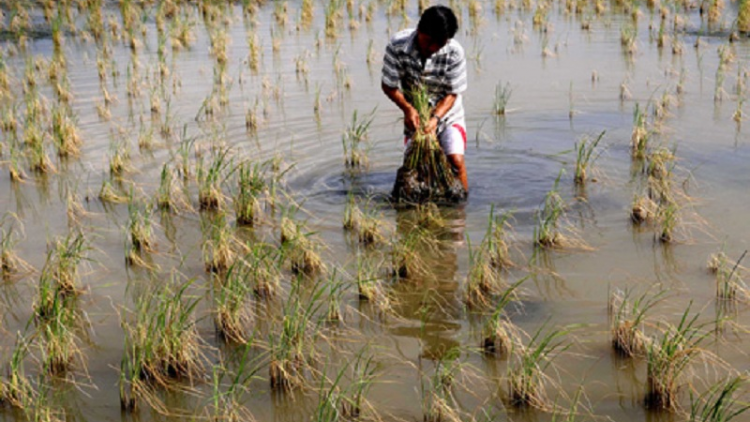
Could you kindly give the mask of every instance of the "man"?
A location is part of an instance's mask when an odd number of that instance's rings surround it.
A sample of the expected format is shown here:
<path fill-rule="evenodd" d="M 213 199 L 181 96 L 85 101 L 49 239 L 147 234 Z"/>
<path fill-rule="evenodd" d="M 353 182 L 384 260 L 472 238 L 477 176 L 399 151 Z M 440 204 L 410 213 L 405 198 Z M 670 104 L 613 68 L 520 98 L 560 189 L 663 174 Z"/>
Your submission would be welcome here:
<path fill-rule="evenodd" d="M 433 107 L 430 120 L 425 126 L 426 132 L 436 134 L 443 150 L 467 193 L 468 185 L 464 157 L 466 145 L 466 134 L 461 94 L 467 87 L 466 67 L 464 50 L 458 42 L 453 39 L 459 26 L 456 17 L 450 8 L 443 6 L 432 6 L 424 11 L 416 29 L 407 29 L 396 34 L 390 41 L 386 49 L 382 74 L 382 90 L 404 113 L 404 133 L 409 141 L 420 124 L 418 113 L 412 105 L 411 94 L 420 84 L 426 87 L 430 97 L 430 103 Z"/>

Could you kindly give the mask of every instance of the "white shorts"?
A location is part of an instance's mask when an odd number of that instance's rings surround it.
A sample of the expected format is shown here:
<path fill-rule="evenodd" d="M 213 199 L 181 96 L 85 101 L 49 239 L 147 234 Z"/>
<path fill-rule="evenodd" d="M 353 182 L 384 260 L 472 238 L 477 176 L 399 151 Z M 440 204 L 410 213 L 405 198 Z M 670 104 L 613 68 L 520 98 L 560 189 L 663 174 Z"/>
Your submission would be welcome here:
<path fill-rule="evenodd" d="M 465 153 L 467 139 L 466 135 L 465 126 L 463 123 L 454 123 L 447 127 L 441 132 L 438 135 L 439 144 L 446 155 L 464 155 Z M 406 151 L 408 151 L 411 145 L 411 138 L 405 138 L 405 143 Z"/>

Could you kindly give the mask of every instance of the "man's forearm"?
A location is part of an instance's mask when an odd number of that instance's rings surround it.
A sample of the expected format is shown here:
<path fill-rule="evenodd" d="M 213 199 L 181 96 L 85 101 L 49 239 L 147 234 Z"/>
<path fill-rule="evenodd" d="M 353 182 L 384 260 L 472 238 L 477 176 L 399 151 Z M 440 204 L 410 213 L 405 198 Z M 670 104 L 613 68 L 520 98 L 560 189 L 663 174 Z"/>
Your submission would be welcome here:
<path fill-rule="evenodd" d="M 444 97 L 438 102 L 433 110 L 432 114 L 442 119 L 448 112 L 453 106 L 456 100 L 457 96 L 456 94 L 449 94 Z"/>
<path fill-rule="evenodd" d="M 393 102 L 405 113 L 409 111 L 413 107 L 408 102 L 401 91 L 397 88 L 390 87 L 382 83 L 382 89 L 388 98 Z"/>

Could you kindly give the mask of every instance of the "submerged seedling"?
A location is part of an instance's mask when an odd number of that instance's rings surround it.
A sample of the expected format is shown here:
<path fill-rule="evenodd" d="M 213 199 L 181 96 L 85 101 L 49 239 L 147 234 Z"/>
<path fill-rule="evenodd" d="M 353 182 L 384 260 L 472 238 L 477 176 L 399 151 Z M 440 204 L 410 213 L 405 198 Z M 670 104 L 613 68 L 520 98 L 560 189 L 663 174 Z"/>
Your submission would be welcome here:
<path fill-rule="evenodd" d="M 575 183 L 580 185 L 585 183 L 587 179 L 587 171 L 599 155 L 593 155 L 594 151 L 605 135 L 606 131 L 602 131 L 597 137 L 598 138 L 592 140 L 585 136 L 575 143 L 574 147 L 576 154 L 575 172 L 574 179 Z"/>

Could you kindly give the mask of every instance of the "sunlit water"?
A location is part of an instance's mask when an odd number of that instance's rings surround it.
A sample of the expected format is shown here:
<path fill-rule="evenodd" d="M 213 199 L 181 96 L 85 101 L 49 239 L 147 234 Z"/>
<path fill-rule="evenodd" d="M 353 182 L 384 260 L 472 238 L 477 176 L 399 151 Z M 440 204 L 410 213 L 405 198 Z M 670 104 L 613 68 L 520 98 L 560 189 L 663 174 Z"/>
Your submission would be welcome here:
<path fill-rule="evenodd" d="M 572 345 L 546 372 L 552 377 L 547 394 L 565 408 L 581 387 L 583 404 L 595 415 L 621 420 L 669 420 L 671 416 L 649 414 L 644 410 L 645 362 L 616 360 L 611 350 L 607 306 L 611 290 L 634 286 L 642 291 L 659 282 L 670 294 L 648 317 L 675 322 L 691 301 L 704 322 L 716 318 L 713 276 L 706 271 L 707 256 L 722 249 L 735 261 L 748 246 L 749 227 L 746 217 L 750 151 L 746 123 L 732 120 L 738 103 L 736 84 L 747 82 L 750 43 L 746 38 L 729 45 L 726 31 L 706 31 L 696 9 L 680 13 L 688 23 L 660 49 L 656 46 L 660 16 L 642 7 L 634 56 L 623 54 L 620 29 L 631 22 L 629 15 L 610 10 L 598 17 L 589 11 L 591 29 L 581 31 L 581 19 L 564 13 L 563 3 L 551 6 L 546 33 L 532 27 L 533 10 L 510 9 L 496 17 L 492 4 L 483 3 L 480 22 L 471 21 L 466 5 L 459 5 L 463 24 L 457 37 L 468 54 L 469 88 L 464 97 L 469 138 L 466 158 L 471 196 L 466 204 L 443 210 L 449 224 L 440 258 L 433 258 L 431 278 L 389 286 L 396 314 L 383 317 L 357 301 L 355 286 L 343 295 L 345 322 L 320 342 L 319 370 L 334 374 L 341 363 L 367 344 L 379 363 L 378 378 L 366 398 L 382 419 L 421 420 L 421 385 L 433 375 L 436 361 L 457 346 L 463 370 L 454 394 L 465 419 L 489 417 L 549 418 L 543 413 L 524 414 L 505 407 L 507 361 L 485 357 L 478 349 L 483 316 L 466 311 L 463 300 L 464 282 L 470 267 L 469 250 L 482 240 L 491 208 L 513 212 L 514 253 L 518 266 L 505 275 L 510 282 L 532 273 L 524 285 L 523 306 L 511 319 L 526 332 L 578 323 L 568 338 Z M 95 108 L 104 101 L 96 69 L 97 44 L 68 36 L 64 44 L 73 101 L 84 144 L 81 158 L 56 163 L 59 172 L 13 185 L 6 171 L 0 172 L 0 197 L 7 211 L 17 214 L 25 230 L 18 254 L 38 270 L 43 265 L 48 242 L 67 231 L 65 191 L 76 191 L 90 215 L 83 218 L 94 247 L 80 283 L 87 289 L 80 301 L 92 324 L 90 343 L 83 345 L 89 376 L 77 375 L 78 387 L 62 382 L 54 387 L 70 421 L 121 419 L 117 383 L 124 336 L 118 315 L 132 304 L 127 285 L 149 282 L 146 272 L 129 270 L 124 262 L 126 205 L 103 206 L 97 197 L 115 141 L 123 140 L 131 146 L 129 178 L 144 195 L 154 195 L 163 163 L 178 158 L 179 143 L 191 138 L 204 149 L 213 141 L 232 148 L 241 157 L 264 160 L 281 154 L 286 165 L 293 165 L 286 178 L 289 192 L 304 208 L 298 214 L 326 245 L 324 257 L 330 266 L 352 267 L 358 249 L 341 228 L 348 193 L 370 200 L 382 215 L 383 226 L 393 234 L 411 212 L 393 210 L 386 202 L 402 157 L 401 115 L 380 91 L 381 54 L 391 33 L 417 22 L 416 4 L 408 8 L 409 22 L 385 15 L 383 5 L 356 30 L 341 28 L 338 38 L 330 39 L 323 34 L 323 8 L 317 4 L 311 29 L 296 29 L 300 4 L 289 3 L 289 23 L 280 28 L 272 16 L 274 4 L 261 6 L 254 27 L 243 21 L 239 5 L 229 10 L 229 104 L 211 119 L 202 114 L 202 103 L 211 94 L 214 64 L 205 27 L 195 13 L 194 41 L 188 49 L 168 53 L 167 104 L 162 97 L 161 113 L 152 117 L 149 103 L 158 65 L 154 21 L 148 18 L 145 43 L 134 56 L 122 42 L 112 44 L 118 77 L 108 79 L 107 89 L 114 99 L 110 120 L 100 119 Z M 691 197 L 682 207 L 683 221 L 676 245 L 661 245 L 653 230 L 633 228 L 627 216 L 638 185 L 631 173 L 630 141 L 636 104 L 643 108 L 666 97 L 670 105 L 651 142 L 676 149 L 675 178 Z M 164 221 L 155 214 L 158 261 L 164 277 L 173 266 L 198 280 L 196 292 L 207 298 L 198 310 L 199 322 L 212 361 L 227 351 L 215 338 L 209 312 L 211 303 L 201 257 L 201 217 L 190 211 Z M 569 205 L 566 217 L 588 247 L 548 252 L 531 261 L 535 213 L 559 176 L 558 189 Z M 317 391 L 292 397 L 271 393 L 266 379 L 257 379 L 245 404 L 257 420 L 309 420 L 318 402 Z M 7 362 L 18 333 L 30 331 L 37 273 L 3 286 L 2 353 Z M 344 167 L 341 137 L 356 109 L 360 115 L 375 110 L 369 133 L 369 167 L 354 177 Z M 594 137 L 606 131 L 585 190 L 576 189 L 573 182 L 574 143 L 584 136 Z M 737 371 L 748 370 L 747 334 L 729 332 L 704 343 Z M 169 409 L 200 414 L 206 395 L 181 393 L 163 396 Z M 493 110 L 495 86 L 501 82 L 513 87 L 507 115 L 497 117 Z M 722 100 L 715 101 L 720 46 L 727 46 L 735 55 L 725 72 Z M 4 41 L 4 59 L 14 78 L 21 80 L 28 54 L 7 55 L 14 42 Z M 249 69 L 248 30 L 258 35 L 262 48 L 259 71 Z M 33 58 L 51 58 L 50 38 L 31 39 L 27 47 Z M 128 68 L 137 56 L 141 96 L 127 97 Z M 139 132 L 154 127 L 156 145 L 152 151 L 138 151 Z M 260 123 L 257 134 L 246 131 L 245 112 L 256 104 Z M 158 131 L 167 115 L 175 136 L 163 140 Z M 744 304 L 730 318 L 741 325 L 749 320 Z M 725 10 L 725 26 L 737 15 L 733 2 Z M 23 419 L 19 413 L 6 409 L 0 415 L 5 420 Z M 336 81 L 336 64 L 350 87 Z M 30 358 L 27 373 L 36 374 L 39 366 Z M 145 410 L 143 418 L 159 420 L 163 417 Z M 372 63 L 367 63 L 368 43 L 373 42 Z M 296 72 L 297 60 L 303 60 L 307 72 Z M 674 42 L 682 45 L 682 54 L 672 54 Z M 41 92 L 54 104 L 48 85 Z M 697 371 L 707 381 L 717 374 Z M 322 108 L 315 113 L 316 91 Z M 120 16 L 115 7 L 104 15 Z M 210 382 L 197 388 L 207 394 Z M 195 205 L 196 187 L 189 185 Z M 621 98 L 623 83 L 630 94 Z"/>

